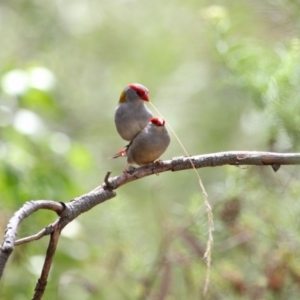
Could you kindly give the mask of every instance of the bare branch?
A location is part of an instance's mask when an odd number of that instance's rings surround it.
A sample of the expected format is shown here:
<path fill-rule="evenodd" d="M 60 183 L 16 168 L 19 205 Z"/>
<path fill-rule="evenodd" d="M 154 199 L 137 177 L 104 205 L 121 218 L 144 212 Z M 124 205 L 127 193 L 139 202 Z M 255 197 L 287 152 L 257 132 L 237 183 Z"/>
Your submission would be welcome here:
<path fill-rule="evenodd" d="M 85 195 L 80 196 L 65 204 L 47 200 L 30 201 L 24 204 L 22 208 L 15 213 L 8 223 L 2 245 L 0 248 L 0 279 L 6 263 L 15 245 L 38 239 L 51 232 L 51 237 L 44 266 L 41 277 L 37 285 L 35 296 L 39 293 L 43 294 L 49 272 L 61 230 L 69 223 L 82 213 L 86 212 L 99 204 L 116 196 L 114 190 L 125 184 L 147 176 L 168 171 L 177 171 L 195 168 L 213 167 L 225 165 L 232 165 L 236 166 L 245 165 L 265 166 L 269 165 L 276 171 L 283 165 L 300 165 L 300 153 L 281 154 L 279 153 L 248 151 L 234 151 L 230 152 L 225 152 L 187 157 L 177 157 L 170 160 L 160 162 L 141 167 L 109 179 L 110 172 L 107 173 L 104 179 L 104 183 Z M 18 226 L 27 216 L 40 209 L 49 209 L 55 211 L 60 217 L 53 225 L 44 229 L 35 235 L 15 241 Z"/>
<path fill-rule="evenodd" d="M 109 181 L 113 188 L 116 189 L 121 186 L 135 180 L 154 174 L 161 173 L 167 171 L 179 171 L 193 168 L 190 161 L 191 159 L 196 169 L 197 168 L 212 167 L 227 165 L 232 165 L 239 166 L 243 165 L 264 166 L 268 165 L 278 170 L 281 165 L 300 165 L 300 153 L 293 153 L 285 154 L 269 152 L 245 151 L 232 151 L 228 152 L 224 152 L 186 157 L 176 157 L 170 160 L 160 162 L 159 164 L 155 163 L 142 167 L 136 169 L 132 172 L 123 174 L 110 179 Z"/>
<path fill-rule="evenodd" d="M 0 279 L 2 276 L 3 272 L 6 263 L 9 257 L 13 250 L 15 244 L 15 240 L 17 233 L 17 228 L 22 221 L 31 214 L 40 209 L 46 209 L 55 211 L 59 215 L 64 209 L 62 204 L 54 201 L 48 200 L 38 200 L 36 201 L 30 201 L 25 203 L 13 216 L 9 221 L 6 229 L 4 238 L 2 244 L 0 248 Z"/>
<path fill-rule="evenodd" d="M 39 278 L 35 288 L 35 292 L 33 297 L 32 300 L 40 300 L 42 297 L 44 293 L 47 283 L 48 276 L 50 271 L 53 260 L 58 242 L 60 237 L 61 229 L 59 222 L 55 222 L 57 223 L 53 225 L 54 231 L 52 232 L 47 251 L 46 256 L 41 274 L 40 278 Z"/>

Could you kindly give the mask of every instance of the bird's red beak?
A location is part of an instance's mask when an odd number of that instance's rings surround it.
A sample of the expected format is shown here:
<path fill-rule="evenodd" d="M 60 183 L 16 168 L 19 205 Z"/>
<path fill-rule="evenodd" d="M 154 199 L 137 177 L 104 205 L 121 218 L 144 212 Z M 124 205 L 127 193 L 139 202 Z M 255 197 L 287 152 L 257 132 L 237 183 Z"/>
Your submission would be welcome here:
<path fill-rule="evenodd" d="M 149 95 L 148 97 L 148 92 L 145 92 L 141 98 L 143 100 L 147 102 L 150 102 Z"/>

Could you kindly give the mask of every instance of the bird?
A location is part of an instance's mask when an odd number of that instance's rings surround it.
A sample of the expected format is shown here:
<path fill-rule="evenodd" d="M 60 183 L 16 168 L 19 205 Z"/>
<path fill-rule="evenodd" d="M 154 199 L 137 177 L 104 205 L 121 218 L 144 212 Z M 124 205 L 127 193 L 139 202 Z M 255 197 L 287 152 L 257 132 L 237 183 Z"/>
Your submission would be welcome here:
<path fill-rule="evenodd" d="M 145 102 L 150 102 L 148 89 L 144 86 L 137 83 L 133 83 L 124 88 L 122 92 L 117 106 L 115 112 L 115 122 L 116 128 L 121 138 L 127 141 L 132 141 L 138 133 L 146 127 L 149 121 L 153 116 L 151 111 L 146 107 Z"/>
<path fill-rule="evenodd" d="M 132 141 L 132 142 L 113 156 L 112 158 L 122 157 L 123 156 L 127 157 L 127 164 L 124 169 L 124 171 L 127 169 L 128 165 L 134 165 L 143 166 L 152 163 L 158 159 L 166 150 L 170 143 L 170 137 L 167 130 L 165 126 L 165 119 L 158 117 L 152 117 L 146 127 L 141 131 L 138 134 Z"/>

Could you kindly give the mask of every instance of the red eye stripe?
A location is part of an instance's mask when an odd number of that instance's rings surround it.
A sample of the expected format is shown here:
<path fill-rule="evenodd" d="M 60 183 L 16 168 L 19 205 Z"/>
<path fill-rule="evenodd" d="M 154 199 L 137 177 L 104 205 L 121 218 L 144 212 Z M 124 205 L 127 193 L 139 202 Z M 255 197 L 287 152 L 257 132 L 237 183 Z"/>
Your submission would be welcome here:
<path fill-rule="evenodd" d="M 135 84 L 130 84 L 129 87 L 130 88 L 134 90 L 135 90 L 138 95 L 142 100 L 149 101 L 149 97 L 148 96 L 149 92 L 147 88 L 139 84 L 133 83 Z"/>

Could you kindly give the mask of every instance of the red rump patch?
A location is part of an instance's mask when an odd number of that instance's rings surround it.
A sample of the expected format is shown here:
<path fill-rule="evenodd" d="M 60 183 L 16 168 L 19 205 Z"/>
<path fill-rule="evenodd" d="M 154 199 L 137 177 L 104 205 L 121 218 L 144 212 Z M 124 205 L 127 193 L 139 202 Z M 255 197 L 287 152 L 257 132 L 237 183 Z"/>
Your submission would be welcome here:
<path fill-rule="evenodd" d="M 117 158 L 122 156 L 126 156 L 126 152 L 128 148 L 128 146 L 125 147 L 125 148 L 119 151 L 114 155 L 111 157 L 110 156 L 111 160 L 113 158 Z"/>
<path fill-rule="evenodd" d="M 116 153 L 120 156 L 125 156 L 126 155 L 126 151 L 127 150 L 123 149 L 117 152 L 119 153 Z"/>

